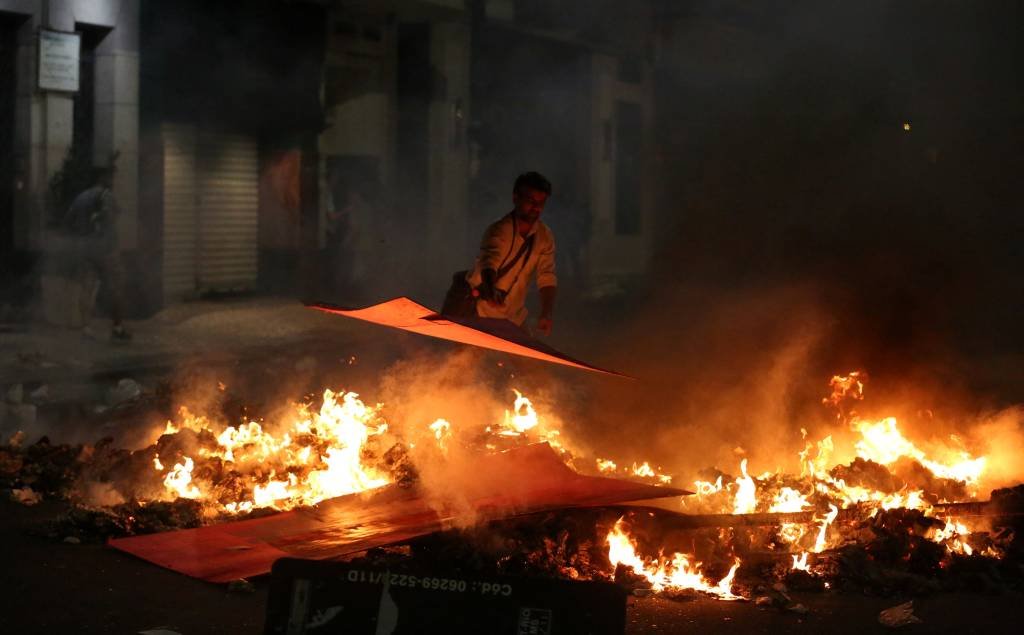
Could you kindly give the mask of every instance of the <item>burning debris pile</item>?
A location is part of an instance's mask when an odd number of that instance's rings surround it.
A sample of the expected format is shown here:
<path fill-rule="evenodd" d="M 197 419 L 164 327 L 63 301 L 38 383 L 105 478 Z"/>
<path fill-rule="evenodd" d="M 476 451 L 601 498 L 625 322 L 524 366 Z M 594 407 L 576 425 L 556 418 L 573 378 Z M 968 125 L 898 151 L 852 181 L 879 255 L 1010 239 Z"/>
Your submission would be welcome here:
<path fill-rule="evenodd" d="M 853 460 L 845 464 L 832 460 L 839 453 L 830 435 L 800 451 L 800 474 L 770 472 L 751 477 L 745 457 L 739 464 L 739 476 L 730 476 L 714 469 L 704 470 L 709 479 L 694 482 L 695 496 L 682 499 L 682 509 L 692 516 L 659 522 L 690 531 L 675 537 L 674 543 L 689 543 L 689 554 L 671 552 L 668 538 L 641 551 L 660 554 L 655 558 L 637 558 L 638 545 L 630 540 L 619 521 L 609 534 L 609 550 L 656 589 L 697 589 L 728 600 L 743 582 L 785 579 L 803 588 L 869 589 L 876 592 L 921 592 L 951 587 L 988 588 L 1020 580 L 1020 567 L 1004 562 L 1009 550 L 1019 550 L 1014 531 L 1020 512 L 1020 489 L 993 491 L 992 502 L 978 502 L 978 489 L 987 458 L 971 456 L 954 437 L 952 446 L 937 448 L 938 456 L 927 454 L 902 434 L 895 417 L 874 421 L 861 419 L 852 406 L 863 399 L 866 377 L 861 372 L 832 378 L 832 393 L 823 403 L 836 409 L 838 421 L 855 433 Z M 715 552 L 699 554 L 702 560 L 730 568 L 720 580 L 691 575 L 700 543 L 713 543 Z M 608 461 L 598 461 L 598 469 L 608 470 Z"/>
<path fill-rule="evenodd" d="M 1022 488 L 993 492 L 991 502 L 978 500 L 988 459 L 970 454 L 959 442 L 924 449 L 904 435 L 896 418 L 871 420 L 860 418 L 854 407 L 864 398 L 866 375 L 855 373 L 833 379 L 825 404 L 836 410 L 838 429 L 853 433 L 848 449 L 827 436 L 799 451 L 800 473 L 770 472 L 754 475 L 748 458 L 740 460 L 738 476 L 707 469 L 676 511 L 642 508 L 560 511 L 444 532 L 414 541 L 401 550 L 374 550 L 365 559 L 429 559 L 485 573 L 524 573 L 582 579 L 613 579 L 624 585 L 673 596 L 700 593 L 727 600 L 753 598 L 788 607 L 788 596 L 776 587 L 918 593 L 947 588 L 994 588 L 1020 583 L 1022 555 L 1014 531 L 1024 507 Z M 245 419 L 236 424 L 183 410 L 163 427 L 154 443 L 135 452 L 117 448 L 108 439 L 91 446 L 52 446 L 44 440 L 25 448 L 17 441 L 0 449 L 0 484 L 22 503 L 43 496 L 75 502 L 59 533 L 106 537 L 190 527 L 314 505 L 328 499 L 388 486 L 409 487 L 422 481 L 422 468 L 463 455 L 499 451 L 540 440 L 550 444 L 570 467 L 596 466 L 596 473 L 621 475 L 658 484 L 672 483 L 674 477 L 644 461 L 620 468 L 613 459 L 587 459 L 517 391 L 511 409 L 496 423 L 474 427 L 453 425 L 449 420 L 388 422 L 382 405 L 367 406 L 355 393 L 325 391 L 319 404 L 297 404 L 272 421 Z"/>
<path fill-rule="evenodd" d="M 367 406 L 355 393 L 325 390 L 318 406 L 308 403 L 295 404 L 275 421 L 246 419 L 233 426 L 221 417 L 197 415 L 184 408 L 164 426 L 153 444 L 135 451 L 115 447 L 110 437 L 91 445 L 51 445 L 47 438 L 23 447 L 20 436 L 0 448 L 0 483 L 17 501 L 32 504 L 45 497 L 73 502 L 67 525 L 97 537 L 120 536 L 224 521 L 314 505 L 324 500 L 392 485 L 407 487 L 418 481 L 417 466 L 448 460 L 449 454 L 497 451 L 545 440 L 571 464 L 572 456 L 559 440 L 559 431 L 541 422 L 530 400 L 517 391 L 511 408 L 494 424 L 456 429 L 444 418 L 428 424 L 393 426 L 385 421 L 382 405 Z"/>

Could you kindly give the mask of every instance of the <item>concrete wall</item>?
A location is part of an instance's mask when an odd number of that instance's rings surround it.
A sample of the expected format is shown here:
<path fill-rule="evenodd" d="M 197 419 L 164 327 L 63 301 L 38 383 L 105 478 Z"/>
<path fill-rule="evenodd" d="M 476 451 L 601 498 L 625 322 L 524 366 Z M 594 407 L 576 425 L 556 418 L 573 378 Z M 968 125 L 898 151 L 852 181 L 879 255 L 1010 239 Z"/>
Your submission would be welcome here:
<path fill-rule="evenodd" d="M 119 152 L 114 190 L 123 211 L 119 229 L 123 249 L 133 249 L 137 241 L 138 160 L 138 0 L 0 0 L 0 10 L 27 17 L 18 32 L 16 129 L 15 150 L 27 187 L 15 194 L 15 244 L 18 249 L 43 251 L 54 242 L 46 230 L 48 185 L 51 177 L 59 170 L 72 142 L 74 99 L 70 94 L 40 91 L 37 86 L 38 29 L 44 28 L 70 32 L 83 25 L 112 29 L 96 50 L 94 149 L 96 159 L 105 160 L 114 151 Z"/>

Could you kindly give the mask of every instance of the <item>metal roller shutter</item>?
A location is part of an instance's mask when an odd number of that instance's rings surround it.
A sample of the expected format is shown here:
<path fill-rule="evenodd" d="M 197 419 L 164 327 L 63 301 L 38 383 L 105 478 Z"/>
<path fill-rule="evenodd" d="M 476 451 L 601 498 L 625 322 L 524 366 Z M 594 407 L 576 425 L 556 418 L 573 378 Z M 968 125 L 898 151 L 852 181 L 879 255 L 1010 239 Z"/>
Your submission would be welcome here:
<path fill-rule="evenodd" d="M 195 151 L 196 133 L 194 126 L 175 124 L 163 124 L 161 130 L 164 151 L 163 164 L 163 294 L 165 303 L 172 303 L 194 295 L 197 289 L 198 231 Z"/>
<path fill-rule="evenodd" d="M 198 170 L 196 177 L 199 193 L 198 209 L 199 229 L 198 290 L 203 291 L 235 291 L 252 289 L 256 286 L 258 254 L 258 145 L 255 139 L 240 135 L 219 133 L 201 133 L 196 148 Z"/>

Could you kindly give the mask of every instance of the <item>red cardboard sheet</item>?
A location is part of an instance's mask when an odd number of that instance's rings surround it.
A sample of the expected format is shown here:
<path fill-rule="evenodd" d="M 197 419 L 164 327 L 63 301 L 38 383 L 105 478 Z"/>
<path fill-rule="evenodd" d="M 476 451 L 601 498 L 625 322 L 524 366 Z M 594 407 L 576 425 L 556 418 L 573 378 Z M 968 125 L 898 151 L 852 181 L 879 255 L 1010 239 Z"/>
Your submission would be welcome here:
<path fill-rule="evenodd" d="M 313 508 L 280 513 L 265 517 L 198 528 L 110 540 L 110 546 L 161 566 L 211 582 L 223 582 L 268 573 L 274 561 L 283 556 L 326 559 L 415 538 L 470 519 L 478 522 L 551 509 L 603 505 L 688 494 L 681 490 L 609 478 L 582 476 L 565 466 L 547 444 L 538 444 L 472 459 L 468 464 L 450 466 L 452 474 L 436 474 L 431 477 L 453 485 L 442 500 L 433 495 L 428 501 L 420 491 L 390 486 L 369 493 L 357 494 L 324 501 Z"/>
<path fill-rule="evenodd" d="M 405 297 L 401 297 L 362 309 L 346 309 L 326 304 L 310 304 L 311 308 L 423 335 L 569 366 L 585 370 L 620 376 L 625 375 L 596 367 L 572 358 L 529 336 L 525 331 L 506 320 L 487 318 L 455 318 L 439 314 Z"/>

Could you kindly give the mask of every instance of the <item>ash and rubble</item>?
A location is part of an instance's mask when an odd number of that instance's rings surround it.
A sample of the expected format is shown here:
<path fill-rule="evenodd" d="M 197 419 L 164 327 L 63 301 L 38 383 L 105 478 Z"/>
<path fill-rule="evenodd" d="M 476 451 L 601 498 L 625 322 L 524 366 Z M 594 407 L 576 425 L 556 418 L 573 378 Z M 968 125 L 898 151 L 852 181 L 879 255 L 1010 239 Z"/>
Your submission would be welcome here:
<path fill-rule="evenodd" d="M 790 592 L 844 592 L 890 597 L 916 596 L 955 591 L 994 593 L 1024 590 L 1024 567 L 1019 540 L 1010 539 L 1005 559 L 951 553 L 923 536 L 936 521 L 915 510 L 887 510 L 868 520 L 836 523 L 837 541 L 846 544 L 815 555 L 813 573 L 791 569 L 791 554 L 767 549 L 775 528 L 715 528 L 679 529 L 678 515 L 662 509 L 609 508 L 562 510 L 506 520 L 464 530 L 448 530 L 392 547 L 376 548 L 352 558 L 353 562 L 375 566 L 432 568 L 466 574 L 527 576 L 612 581 L 641 596 L 651 593 L 651 582 L 622 564 L 611 566 L 605 537 L 618 518 L 625 516 L 642 553 L 692 552 L 706 574 L 715 580 L 725 575 L 737 555 L 744 561 L 733 582 L 733 593 L 765 606 L 801 612 Z M 1014 506 L 1003 507 L 1005 530 L 1016 530 L 1024 487 L 994 492 L 993 498 L 1014 498 Z M 660 596 L 684 601 L 703 595 L 697 590 L 668 588 Z"/>

